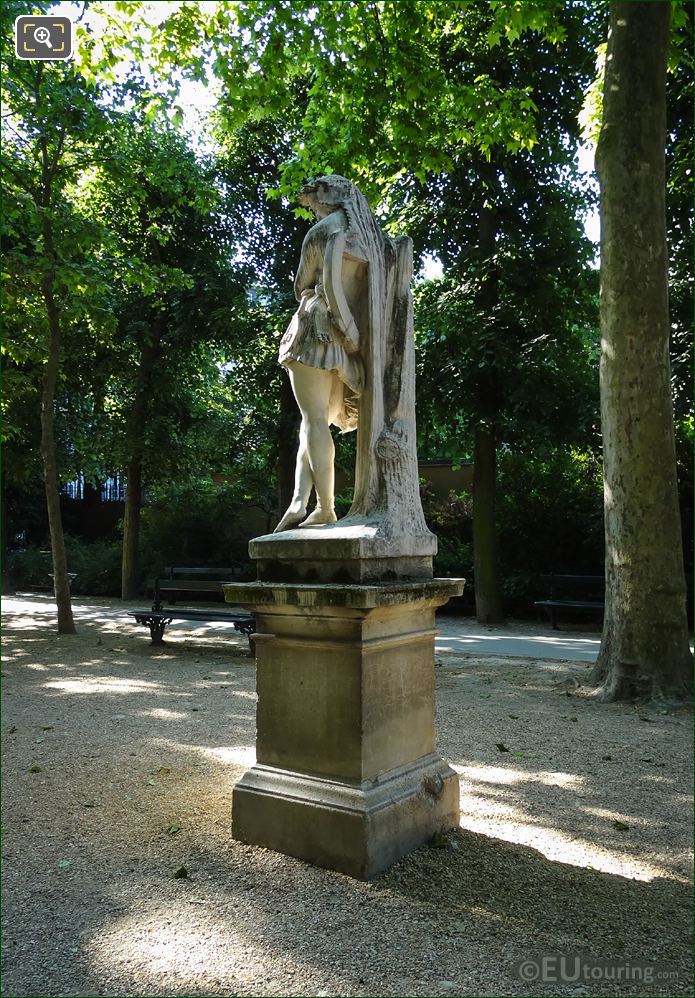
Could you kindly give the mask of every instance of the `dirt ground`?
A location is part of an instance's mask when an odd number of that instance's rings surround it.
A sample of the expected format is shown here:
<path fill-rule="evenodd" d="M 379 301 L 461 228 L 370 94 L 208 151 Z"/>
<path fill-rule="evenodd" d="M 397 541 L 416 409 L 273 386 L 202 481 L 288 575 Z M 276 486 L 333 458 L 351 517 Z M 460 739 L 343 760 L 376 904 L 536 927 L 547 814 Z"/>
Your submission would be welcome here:
<path fill-rule="evenodd" d="M 692 730 L 690 712 L 637 705 L 600 705 L 588 694 L 586 663 L 438 653 L 438 748 L 461 776 L 461 822 L 444 840 L 413 853 L 373 882 L 363 883 L 269 851 L 237 844 L 230 838 L 231 786 L 254 760 L 254 663 L 240 634 L 176 630 L 161 649 L 152 648 L 147 632 L 115 614 L 116 601 L 77 599 L 79 635 L 57 637 L 47 598 L 6 599 L 3 610 L 3 995 L 149 996 L 692 995 L 691 948 Z M 560 984 L 536 979 L 543 955 L 613 962 L 623 968 L 621 981 L 586 972 Z"/>

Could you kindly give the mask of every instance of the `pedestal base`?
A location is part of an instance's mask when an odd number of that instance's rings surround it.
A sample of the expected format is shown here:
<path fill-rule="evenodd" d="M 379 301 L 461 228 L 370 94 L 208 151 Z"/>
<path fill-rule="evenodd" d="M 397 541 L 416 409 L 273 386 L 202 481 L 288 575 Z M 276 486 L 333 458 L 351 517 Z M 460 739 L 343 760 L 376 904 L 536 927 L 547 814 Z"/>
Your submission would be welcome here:
<path fill-rule="evenodd" d="M 257 763 L 237 784 L 233 793 L 233 836 L 242 841 L 267 847 L 361 878 L 370 878 L 442 829 L 458 823 L 458 782 L 456 774 L 435 752 L 434 705 L 434 609 L 463 590 L 463 580 L 439 580 L 375 585 L 340 585 L 257 582 L 225 585 L 226 600 L 252 608 L 256 616 L 257 688 Z"/>
<path fill-rule="evenodd" d="M 459 823 L 459 791 L 457 774 L 434 754 L 412 766 L 395 771 L 380 780 L 354 785 L 258 765 L 247 772 L 233 790 L 232 832 L 235 839 L 277 850 L 317 865 L 342 872 L 359 879 L 367 879 L 380 873 L 407 853 L 428 841 L 436 832 Z"/>

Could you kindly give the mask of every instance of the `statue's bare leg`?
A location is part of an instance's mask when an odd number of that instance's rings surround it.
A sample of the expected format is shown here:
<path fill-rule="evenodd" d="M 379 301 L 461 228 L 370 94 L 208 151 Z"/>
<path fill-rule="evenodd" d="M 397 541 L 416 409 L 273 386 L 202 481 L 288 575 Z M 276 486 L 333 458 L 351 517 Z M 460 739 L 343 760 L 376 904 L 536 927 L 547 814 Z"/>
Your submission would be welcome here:
<path fill-rule="evenodd" d="M 296 462 L 294 491 L 292 501 L 273 532 L 281 532 L 296 526 L 306 517 L 307 507 L 313 485 L 313 479 L 309 462 L 306 431 L 303 419 L 299 432 L 299 443 Z"/>
<path fill-rule="evenodd" d="M 334 507 L 334 447 L 329 421 L 335 410 L 337 374 L 295 362 L 288 366 L 292 386 L 302 417 L 295 483 L 295 491 L 292 502 L 275 531 L 288 529 L 303 520 L 302 527 L 335 522 L 337 518 Z M 316 490 L 317 504 L 315 510 L 303 521 L 312 483 Z"/>

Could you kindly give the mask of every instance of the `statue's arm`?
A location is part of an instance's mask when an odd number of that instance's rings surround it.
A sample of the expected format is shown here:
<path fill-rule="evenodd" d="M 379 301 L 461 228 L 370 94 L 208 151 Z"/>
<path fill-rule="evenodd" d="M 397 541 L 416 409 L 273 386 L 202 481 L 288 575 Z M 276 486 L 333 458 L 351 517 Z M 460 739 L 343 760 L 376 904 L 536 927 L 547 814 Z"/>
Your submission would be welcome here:
<path fill-rule="evenodd" d="M 294 282 L 294 293 L 297 301 L 301 302 L 303 293 L 314 288 L 320 279 L 321 265 L 321 255 L 317 246 L 315 238 L 310 230 L 303 242 L 298 270 Z"/>

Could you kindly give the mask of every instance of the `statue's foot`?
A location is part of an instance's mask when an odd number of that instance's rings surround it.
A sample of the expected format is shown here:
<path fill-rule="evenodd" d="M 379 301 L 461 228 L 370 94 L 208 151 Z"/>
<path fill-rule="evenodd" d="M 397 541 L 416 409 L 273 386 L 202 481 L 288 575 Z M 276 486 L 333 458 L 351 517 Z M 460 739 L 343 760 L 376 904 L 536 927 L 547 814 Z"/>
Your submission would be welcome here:
<path fill-rule="evenodd" d="M 336 522 L 337 518 L 334 509 L 326 510 L 316 507 L 312 513 L 304 520 L 299 524 L 300 528 L 322 525 Z"/>
<path fill-rule="evenodd" d="M 306 515 L 306 506 L 298 500 L 291 503 L 280 521 L 273 532 L 275 533 L 290 529 L 295 526 L 299 525 Z"/>

